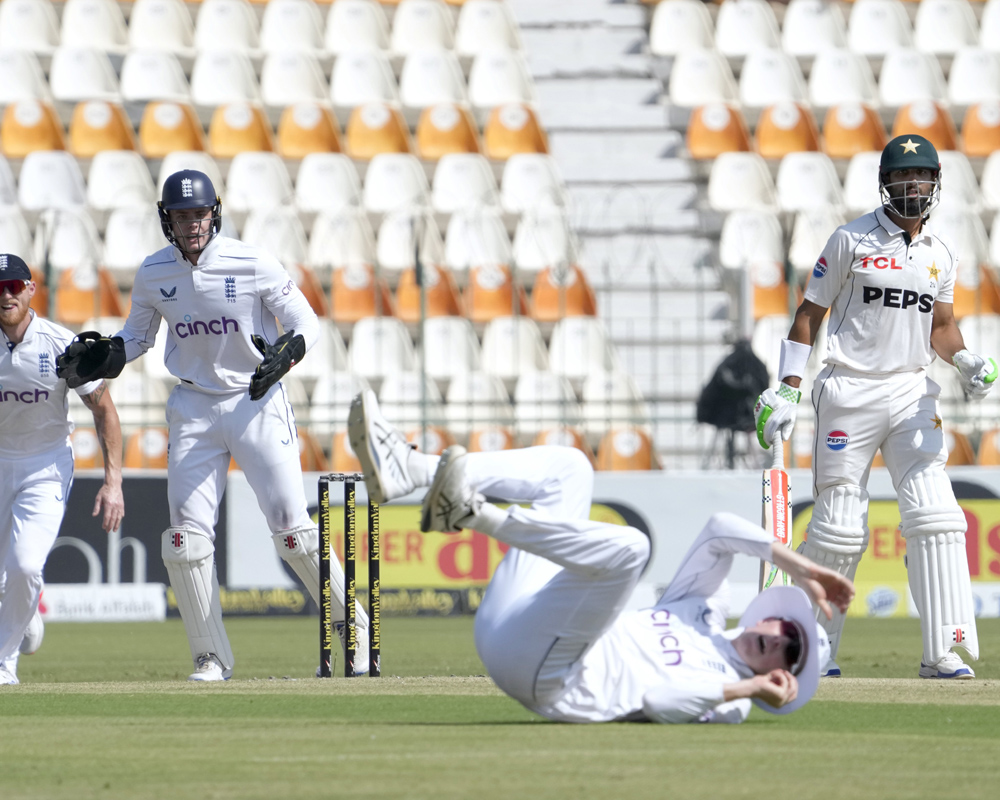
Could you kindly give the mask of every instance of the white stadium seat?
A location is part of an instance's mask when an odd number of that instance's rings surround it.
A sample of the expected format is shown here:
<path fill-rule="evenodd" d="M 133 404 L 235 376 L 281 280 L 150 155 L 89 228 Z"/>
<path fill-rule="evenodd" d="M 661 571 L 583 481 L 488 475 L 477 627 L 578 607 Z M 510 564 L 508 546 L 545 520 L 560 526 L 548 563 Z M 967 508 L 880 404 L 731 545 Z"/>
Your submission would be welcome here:
<path fill-rule="evenodd" d="M 260 49 L 266 53 L 285 52 L 291 50 L 305 54 L 318 55 L 324 51 L 323 22 L 322 17 L 315 3 L 310 0 L 270 0 L 264 7 L 260 30 Z"/>
<path fill-rule="evenodd" d="M 403 0 L 397 5 L 393 20 L 390 47 L 393 52 L 403 56 L 429 49 L 442 49 L 451 50 L 454 46 L 454 28 L 449 10 L 442 0 Z"/>
<path fill-rule="evenodd" d="M 806 85 L 796 58 L 777 49 L 759 49 L 750 52 L 747 56 L 742 69 L 739 86 L 739 100 L 745 107 L 763 108 L 784 102 L 804 102 L 806 98 Z M 741 3 L 745 0 L 727 0 L 732 3 Z"/>
<path fill-rule="evenodd" d="M 266 105 L 281 108 L 299 103 L 315 102 L 329 104 L 329 89 L 317 58 L 310 51 L 289 49 L 270 54 L 266 58 L 262 68 L 260 82 L 261 97 Z M 305 0 L 292 0 L 298 4 Z"/>
<path fill-rule="evenodd" d="M 42 55 L 49 55 L 59 43 L 59 21 L 53 6 L 49 0 L 5 0 L 0 5 L 0 51 L 15 50 L 23 50 Z"/>
<path fill-rule="evenodd" d="M 650 52 L 656 56 L 674 56 L 686 50 L 712 48 L 714 44 L 714 25 L 711 14 L 701 0 L 673 0 L 669 3 L 660 3 L 654 6 L 649 36 Z"/>
<path fill-rule="evenodd" d="M 15 205 L 2 204 L 0 208 L 0 252 L 26 254 L 32 251 L 33 241 L 30 229 L 20 209 Z"/>
<path fill-rule="evenodd" d="M 518 379 L 514 390 L 515 418 L 519 435 L 526 437 L 533 437 L 544 430 L 560 425 L 574 425 L 580 422 L 582 413 L 569 380 L 563 376 L 547 371 L 530 371 L 522 373 Z"/>
<path fill-rule="evenodd" d="M 731 69 L 725 58 L 719 52 L 706 48 L 681 51 L 676 57 L 671 69 L 668 87 L 670 101 L 675 105 L 683 107 L 695 107 L 710 103 L 734 103 L 737 99 L 737 86 Z"/>
<path fill-rule="evenodd" d="M 521 42 L 517 24 L 508 5 L 500 0 L 466 0 L 459 11 L 455 34 L 455 50 L 460 57 L 471 58 L 483 50 L 505 48 L 515 50 L 521 49 Z"/>
<path fill-rule="evenodd" d="M 0 51 L 0 105 L 9 105 L 24 100 L 51 100 L 52 96 L 48 82 L 34 53 L 26 50 L 5 49 Z"/>
<path fill-rule="evenodd" d="M 72 209 L 84 206 L 86 202 L 86 189 L 82 173 L 76 159 L 69 153 L 62 151 L 35 151 L 25 157 L 20 171 L 18 190 L 18 203 L 24 209 L 30 211 L 39 211 L 50 208 L 63 209 Z"/>
<path fill-rule="evenodd" d="M 466 95 L 463 74 L 457 57 L 452 51 L 440 50 L 418 50 L 408 55 L 403 65 L 399 83 L 399 97 L 404 108 L 416 111 L 443 103 L 466 104 Z"/>
<path fill-rule="evenodd" d="M 552 333 L 549 351 L 550 370 L 554 373 L 568 378 L 574 386 L 579 386 L 588 375 L 595 371 L 612 370 L 618 366 L 616 357 L 604 324 L 599 318 L 585 316 L 564 317 L 556 323 Z"/>
<path fill-rule="evenodd" d="M 523 153 L 512 155 L 506 162 L 501 180 L 501 205 L 505 211 L 517 214 L 531 209 L 548 206 L 566 206 L 565 190 L 554 158 L 545 154 Z"/>
<path fill-rule="evenodd" d="M 981 176 L 982 194 L 985 207 L 992 211 L 1000 210 L 1000 151 L 994 151 L 986 159 Z"/>
<path fill-rule="evenodd" d="M 128 53 L 123 62 L 121 76 L 121 92 L 124 100 L 132 102 L 165 101 L 190 102 L 191 96 L 190 86 L 177 56 L 173 52 L 150 50 L 139 50 Z"/>
<path fill-rule="evenodd" d="M 423 365 L 429 375 L 440 382 L 449 382 L 457 376 L 477 371 L 480 367 L 480 346 L 471 322 L 463 317 L 439 316 L 428 318 L 424 324 L 422 334 Z"/>
<path fill-rule="evenodd" d="M 313 268 L 322 276 L 328 275 L 331 269 L 352 265 L 371 265 L 375 263 L 375 237 L 363 208 L 346 207 L 335 213 L 320 213 L 314 221 L 309 244 L 308 265 Z"/>
<path fill-rule="evenodd" d="M 116 208 L 154 203 L 156 198 L 152 177 L 145 161 L 140 154 L 134 151 L 103 151 L 96 154 L 92 159 L 88 175 L 87 203 L 90 207 L 99 211 L 110 211 Z"/>
<path fill-rule="evenodd" d="M 86 100 L 118 100 L 120 96 L 118 79 L 107 53 L 96 49 L 60 46 L 53 54 L 49 77 L 49 81 L 53 97 L 57 100 L 74 103 Z"/>
<path fill-rule="evenodd" d="M 840 6 L 823 0 L 791 0 L 786 7 L 782 28 L 782 49 L 789 54 L 797 56 L 814 56 L 824 50 L 844 47 L 846 40 L 846 26 Z"/>
<path fill-rule="evenodd" d="M 940 207 L 951 206 L 978 211 L 982 204 L 982 199 L 972 166 L 967 156 L 962 152 L 941 150 L 938 154 L 940 159 L 942 174 L 942 183 Z"/>
<path fill-rule="evenodd" d="M 987 101 L 994 101 L 1000 99 L 1000 53 L 982 48 L 971 47 L 961 49 L 956 53 L 949 72 L 948 89 L 948 101 L 955 105 L 966 106 Z"/>
<path fill-rule="evenodd" d="M 311 397 L 309 423 L 310 430 L 317 436 L 329 437 L 336 432 L 346 430 L 347 419 L 352 400 L 360 392 L 370 388 L 368 381 L 364 377 L 348 372 L 329 371 L 324 375 L 319 376 Z"/>
<path fill-rule="evenodd" d="M 959 52 L 962 48 L 977 45 L 979 32 L 975 14 L 968 0 L 921 0 L 917 8 L 914 26 L 914 45 L 919 51 L 941 55 L 951 55 Z"/>
<path fill-rule="evenodd" d="M 379 228 L 377 239 L 376 258 L 384 274 L 397 274 L 415 265 L 415 243 L 418 236 L 420 241 L 420 256 L 424 264 L 434 265 L 443 263 L 444 249 L 439 230 L 432 215 L 422 208 L 401 208 L 387 213 Z"/>
<path fill-rule="evenodd" d="M 882 201 L 879 194 L 878 172 L 881 155 L 879 152 L 864 152 L 853 156 L 849 162 L 844 181 L 844 194 L 845 204 L 852 215 L 867 213 L 882 205 Z"/>
<path fill-rule="evenodd" d="M 453 376 L 447 390 L 447 412 L 449 430 L 458 435 L 467 435 L 472 429 L 486 425 L 512 425 L 514 418 L 509 394 L 501 378 L 481 371 L 474 371 Z"/>
<path fill-rule="evenodd" d="M 439 213 L 450 214 L 458 210 L 483 206 L 499 206 L 499 196 L 495 178 L 488 162 L 483 156 L 473 153 L 451 153 L 443 156 L 439 161 L 434 176 L 431 199 L 432 207 Z"/>
<path fill-rule="evenodd" d="M 774 185 L 766 164 L 760 156 L 755 153 L 730 152 L 721 154 L 712 164 L 708 186 L 708 202 L 712 208 L 722 211 L 733 211 L 743 209 L 775 210 L 777 205 Z"/>
<path fill-rule="evenodd" d="M 123 15 L 117 2 L 113 0 L 67 0 L 63 7 L 61 26 L 61 45 L 65 47 L 92 48 L 108 53 L 123 54 L 128 44 L 128 32 Z"/>
<path fill-rule="evenodd" d="M 295 208 L 291 206 L 278 206 L 253 210 L 248 214 L 242 230 L 241 240 L 267 251 L 290 270 L 296 265 L 306 263 L 307 259 L 308 244 L 306 234 Z"/>
<path fill-rule="evenodd" d="M 116 209 L 111 212 L 106 223 L 103 251 L 101 262 L 116 278 L 119 283 L 131 284 L 134 273 L 147 256 L 167 245 L 155 207 L 150 205 L 145 207 L 141 206 L 130 206 Z"/>
<path fill-rule="evenodd" d="M 319 317 L 320 331 L 316 343 L 309 349 L 307 357 L 295 365 L 295 375 L 310 385 L 318 385 L 330 372 L 343 373 L 348 369 L 347 350 L 340 332 L 332 320 Z M 346 411 L 342 420 L 346 424 Z"/>
<path fill-rule="evenodd" d="M 865 55 L 883 55 L 897 48 L 907 48 L 912 46 L 912 29 L 904 6 L 901 0 L 856 0 L 852 7 L 848 28 L 848 46 L 852 51 Z"/>
<path fill-rule="evenodd" d="M 757 50 L 778 48 L 780 32 L 774 13 L 766 0 L 725 0 L 719 7 L 715 25 L 715 48 L 727 57 L 734 57 L 746 56 Z"/>
<path fill-rule="evenodd" d="M 518 224 L 512 245 L 512 258 L 522 278 L 554 266 L 565 266 L 575 263 L 577 254 L 572 232 L 564 210 L 557 207 L 542 207 L 524 213 Z"/>
<path fill-rule="evenodd" d="M 331 78 L 330 95 L 333 103 L 337 108 L 352 109 L 357 106 L 377 102 L 393 103 L 398 101 L 398 90 L 388 57 L 379 50 L 357 50 L 342 53 L 337 59 L 334 65 Z"/>
<path fill-rule="evenodd" d="M 474 59 L 469 76 L 468 87 L 469 101 L 475 109 L 485 112 L 497 106 L 512 103 L 534 104 L 536 100 L 534 89 L 525 59 L 519 52 L 507 50 L 495 49 L 480 53 Z"/>
<path fill-rule="evenodd" d="M 412 155 L 400 153 L 377 154 L 370 162 L 364 183 L 363 202 L 365 208 L 370 212 L 383 213 L 397 209 L 426 203 L 428 188 L 426 176 L 418 159 Z"/>
<path fill-rule="evenodd" d="M 359 206 L 361 201 L 361 185 L 354 163 L 346 156 L 339 153 L 310 153 L 302 159 L 296 178 L 296 204 L 300 210 L 307 212 L 325 212 L 335 214 L 348 207 Z"/>
<path fill-rule="evenodd" d="M 399 428 L 407 429 L 419 425 L 425 421 L 429 424 L 439 424 L 444 418 L 443 400 L 438 386 L 430 375 L 421 376 L 417 371 L 395 371 L 386 374 L 378 392 L 380 409 L 390 423 Z M 423 402 L 426 402 L 426 418 L 424 414 Z"/>
<path fill-rule="evenodd" d="M 482 343 L 482 367 L 485 372 L 497 376 L 512 385 L 523 372 L 535 370 L 546 370 L 548 366 L 548 356 L 539 328 L 534 321 L 526 317 L 503 316 L 492 319 L 485 327 Z"/>
<path fill-rule="evenodd" d="M 887 53 L 884 59 L 879 79 L 879 98 L 883 106 L 894 108 L 922 100 L 944 101 L 946 94 L 946 88 L 940 66 L 935 56 L 912 49 L 896 49 Z"/>
<path fill-rule="evenodd" d="M 822 108 L 851 102 L 877 105 L 878 99 L 877 89 L 870 65 L 864 56 L 846 49 L 832 49 L 818 52 L 810 72 L 809 85 L 809 100 L 814 106 Z"/>
<path fill-rule="evenodd" d="M 477 209 L 464 209 L 453 214 L 449 220 L 446 235 L 444 263 L 452 271 L 463 271 L 474 267 L 486 265 L 509 265 L 511 261 L 511 243 L 503 223 L 499 209 L 486 207 Z"/>
<path fill-rule="evenodd" d="M 811 271 L 827 241 L 837 227 L 846 222 L 844 214 L 840 209 L 829 207 L 818 207 L 801 210 L 796 214 L 792 229 L 791 240 L 788 251 L 788 260 L 801 277 L 807 276 Z"/>
<path fill-rule="evenodd" d="M 840 208 L 843 204 L 842 190 L 833 161 L 826 154 L 817 152 L 795 152 L 787 155 L 781 160 L 776 179 L 776 188 L 779 207 L 783 210 L 795 212 L 811 208 L 827 207 Z"/>
<path fill-rule="evenodd" d="M 195 27 L 195 46 L 199 53 L 210 51 L 233 51 L 249 54 L 255 53 L 260 47 L 258 18 L 249 2 L 245 0 L 203 0 L 200 6 Z"/>
<path fill-rule="evenodd" d="M 136 0 L 132 7 L 129 19 L 128 38 L 129 47 L 135 50 L 165 50 L 179 56 L 189 57 L 193 55 L 194 39 L 194 28 L 190 14 L 183 0 Z"/>
<path fill-rule="evenodd" d="M 91 218 L 79 208 L 75 210 L 50 208 L 42 212 L 36 225 L 33 252 L 33 263 L 42 264 L 47 260 L 53 270 L 59 272 L 82 265 L 94 266 L 100 263 L 101 251 L 101 243 L 99 234 Z"/>
<path fill-rule="evenodd" d="M 245 52 L 231 50 L 214 50 L 210 51 L 200 51 L 194 63 L 191 76 L 191 99 L 195 104 L 212 107 L 239 102 L 254 103 L 260 101 L 260 91 L 251 62 Z"/>
<path fill-rule="evenodd" d="M 736 210 L 727 215 L 722 228 L 719 247 L 720 264 L 727 269 L 742 269 L 753 263 L 765 261 L 782 262 L 784 255 L 783 235 L 780 222 L 774 212 L 761 210 Z"/>
<path fill-rule="evenodd" d="M 370 0 L 337 0 L 331 7 L 328 16 L 324 40 L 325 48 L 335 56 L 351 51 L 363 49 L 378 50 L 387 50 L 389 45 L 389 25 L 384 11 L 381 5 Z"/>
<path fill-rule="evenodd" d="M 232 161 L 226 181 L 227 202 L 230 209 L 239 212 L 267 209 L 292 203 L 294 195 L 291 181 L 287 168 L 279 155 L 267 152 L 248 151 L 237 154 Z"/>
<path fill-rule="evenodd" d="M 370 380 L 377 380 L 389 375 L 413 369 L 415 362 L 412 343 L 404 325 L 400 320 L 392 317 L 367 317 L 356 322 L 352 332 L 349 350 L 349 363 L 352 371 Z"/>

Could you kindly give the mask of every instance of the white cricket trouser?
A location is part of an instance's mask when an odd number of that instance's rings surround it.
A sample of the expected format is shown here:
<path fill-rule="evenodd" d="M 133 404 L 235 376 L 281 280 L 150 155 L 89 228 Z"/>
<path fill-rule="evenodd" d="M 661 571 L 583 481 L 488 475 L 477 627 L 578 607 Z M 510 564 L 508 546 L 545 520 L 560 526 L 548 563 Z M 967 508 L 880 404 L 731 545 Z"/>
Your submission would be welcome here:
<path fill-rule="evenodd" d="M 814 491 L 816 495 L 832 485 L 849 484 L 866 487 L 871 464 L 879 447 L 896 489 L 909 474 L 935 467 L 944 467 L 947 460 L 947 449 L 938 406 L 939 386 L 922 370 L 884 375 L 859 373 L 840 366 L 827 366 L 816 380 L 812 394 L 816 415 L 813 466 Z M 844 438 L 830 434 L 844 433 L 848 440 L 844 447 L 837 449 Z"/>
<path fill-rule="evenodd" d="M 0 661 L 17 652 L 27 627 L 37 607 L 43 585 L 42 574 L 45 562 L 59 531 L 72 482 L 74 464 L 72 451 L 68 443 L 45 453 L 24 458 L 0 461 L 0 561 L 6 572 L 6 586 L 0 606 Z"/>
<path fill-rule="evenodd" d="M 511 546 L 491 580 L 475 619 L 475 645 L 491 677 L 502 690 L 530 707 L 556 700 L 573 666 L 621 613 L 649 557 L 649 537 L 634 528 L 589 521 L 594 472 L 585 456 L 576 449 L 560 447 L 536 447 L 531 449 L 468 454 L 467 477 L 487 497 L 532 503 L 528 510 L 512 505 L 504 522 L 490 535 Z"/>
<path fill-rule="evenodd" d="M 191 388 L 181 383 L 172 392 L 165 411 L 169 428 L 168 491 L 171 527 L 190 527 L 203 532 L 214 541 L 214 528 L 226 483 L 231 454 L 243 471 L 272 532 L 277 532 L 311 524 L 303 486 L 294 416 L 283 387 L 279 382 L 259 401 L 252 401 L 246 391 L 226 396 L 210 395 Z"/>

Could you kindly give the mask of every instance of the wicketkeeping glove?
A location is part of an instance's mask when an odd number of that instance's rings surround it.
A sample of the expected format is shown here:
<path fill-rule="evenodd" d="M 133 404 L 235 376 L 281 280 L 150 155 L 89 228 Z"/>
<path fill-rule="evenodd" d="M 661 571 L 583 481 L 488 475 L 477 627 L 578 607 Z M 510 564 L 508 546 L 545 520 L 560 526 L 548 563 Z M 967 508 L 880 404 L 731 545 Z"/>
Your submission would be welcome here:
<path fill-rule="evenodd" d="M 115 378 L 120 374 L 126 362 L 123 337 L 105 337 L 97 331 L 86 331 L 80 333 L 56 359 L 56 371 L 57 377 L 64 379 L 69 387 L 74 389 L 86 383 L 105 378 Z"/>
<path fill-rule="evenodd" d="M 758 441 L 764 449 L 770 449 L 770 445 L 775 439 L 776 432 L 780 432 L 781 438 L 786 441 L 791 437 L 797 413 L 797 405 L 802 396 L 800 391 L 784 383 L 780 383 L 778 389 L 767 389 L 758 398 L 754 411 Z"/>
<path fill-rule="evenodd" d="M 249 389 L 250 398 L 255 401 L 261 399 L 274 384 L 295 364 L 304 356 L 306 349 L 304 337 L 295 334 L 294 330 L 289 330 L 277 339 L 274 344 L 269 344 L 259 335 L 251 335 L 251 341 L 264 357 L 252 376 Z"/>
<path fill-rule="evenodd" d="M 960 374 L 963 388 L 967 396 L 973 399 L 981 399 L 989 392 L 998 376 L 998 365 L 992 358 L 985 358 L 971 353 L 967 350 L 962 350 L 954 355 L 953 362 Z"/>

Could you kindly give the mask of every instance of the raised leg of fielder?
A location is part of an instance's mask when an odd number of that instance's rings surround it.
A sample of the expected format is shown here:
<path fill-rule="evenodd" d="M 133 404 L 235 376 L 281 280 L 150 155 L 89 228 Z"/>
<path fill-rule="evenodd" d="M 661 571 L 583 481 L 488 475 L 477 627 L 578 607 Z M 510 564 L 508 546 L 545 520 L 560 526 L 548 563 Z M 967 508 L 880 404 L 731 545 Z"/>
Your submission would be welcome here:
<path fill-rule="evenodd" d="M 168 402 L 169 439 L 168 490 L 172 526 L 162 536 L 162 554 L 184 623 L 196 669 L 191 680 L 216 680 L 230 678 L 235 661 L 224 626 L 214 559 L 214 529 L 226 481 L 231 454 L 243 470 L 272 533 L 272 541 L 281 558 L 293 569 L 318 604 L 319 600 L 318 532 L 309 516 L 302 479 L 294 420 L 281 384 L 277 384 L 261 402 L 251 401 L 246 393 L 221 399 L 179 386 Z M 343 573 L 338 564 L 331 567 L 334 620 L 343 618 Z M 356 608 L 359 627 L 366 629 L 368 618 L 360 604 Z M 367 669 L 367 651 L 359 650 L 359 672 Z M 367 643 L 367 637 L 359 635 L 359 647 Z"/>

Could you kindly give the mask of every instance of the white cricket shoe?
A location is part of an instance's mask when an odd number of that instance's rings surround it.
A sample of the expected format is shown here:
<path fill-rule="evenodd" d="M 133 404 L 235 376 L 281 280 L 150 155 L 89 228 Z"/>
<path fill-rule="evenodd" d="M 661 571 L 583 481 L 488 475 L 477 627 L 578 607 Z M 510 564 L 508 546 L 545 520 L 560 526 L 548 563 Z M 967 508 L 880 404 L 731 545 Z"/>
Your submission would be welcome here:
<path fill-rule="evenodd" d="M 348 418 L 348 435 L 350 443 L 362 466 L 366 487 L 370 498 L 377 503 L 384 503 L 411 493 L 415 488 L 415 484 L 408 471 L 407 464 L 409 453 L 415 447 L 408 443 L 403 435 L 384 418 L 379 409 L 375 393 L 369 389 L 358 394 L 352 402 Z"/>
<path fill-rule="evenodd" d="M 17 678 L 16 671 L 18 659 L 18 653 L 15 652 L 14 654 L 0 662 L 0 685 L 15 685 L 19 684 L 19 679 Z"/>
<path fill-rule="evenodd" d="M 421 523 L 422 532 L 437 531 L 448 533 L 461 532 L 470 518 L 477 514 L 485 499 L 468 481 L 465 472 L 466 449 L 459 445 L 454 445 L 443 452 L 432 483 L 423 501 Z"/>
<path fill-rule="evenodd" d="M 356 628 L 357 641 L 355 653 L 355 675 L 359 676 L 368 674 L 369 668 L 369 650 L 368 629 L 359 625 Z M 335 629 L 340 639 L 346 657 L 346 649 L 347 627 L 344 621 L 334 622 Z"/>
<path fill-rule="evenodd" d="M 971 667 L 965 664 L 955 652 L 949 652 L 934 665 L 925 665 L 922 661 L 919 672 L 919 678 L 938 679 L 951 679 L 966 680 L 973 679 L 975 675 Z"/>
<path fill-rule="evenodd" d="M 30 655 L 36 652 L 41 646 L 44 636 L 44 622 L 41 617 L 40 613 L 37 609 L 32 617 L 26 630 L 19 649 L 21 654 Z"/>
<path fill-rule="evenodd" d="M 838 678 L 842 676 L 841 670 L 837 664 L 833 659 L 829 659 L 821 671 L 820 676 L 827 678 Z"/>
<path fill-rule="evenodd" d="M 205 653 L 198 656 L 195 672 L 188 676 L 187 680 L 197 682 L 211 682 L 228 680 L 230 674 L 225 674 L 232 671 L 225 670 L 219 658 L 213 653 Z"/>

